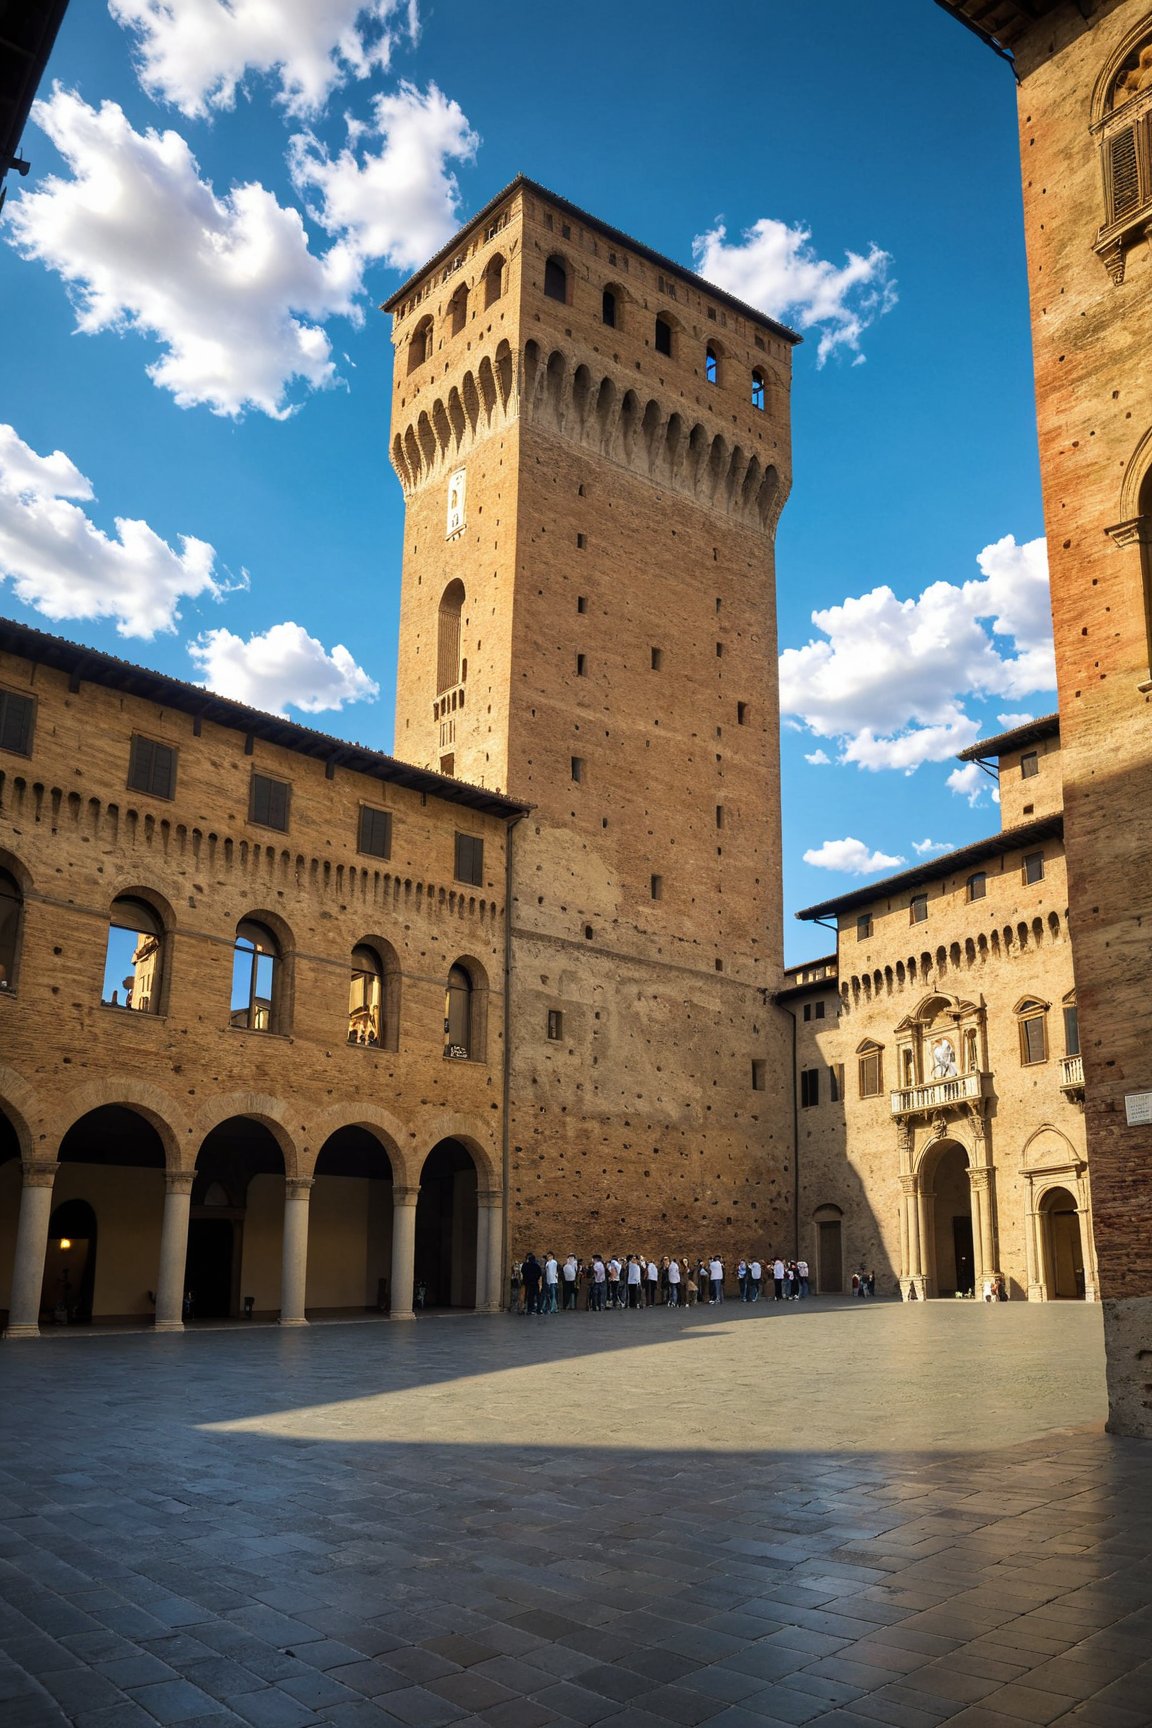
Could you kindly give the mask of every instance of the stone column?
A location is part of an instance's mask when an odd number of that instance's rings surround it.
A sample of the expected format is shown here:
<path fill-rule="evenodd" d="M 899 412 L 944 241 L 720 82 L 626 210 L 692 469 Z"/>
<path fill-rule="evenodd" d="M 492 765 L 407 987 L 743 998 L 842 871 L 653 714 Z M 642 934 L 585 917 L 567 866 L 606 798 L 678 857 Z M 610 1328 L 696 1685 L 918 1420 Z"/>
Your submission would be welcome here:
<path fill-rule="evenodd" d="M 1025 1220 L 1025 1236 L 1027 1295 L 1028 1301 L 1040 1301 L 1044 1299 L 1041 1218 L 1036 1208 L 1034 1186 L 1030 1179 L 1027 1185 Z"/>
<path fill-rule="evenodd" d="M 22 1164 L 23 1180 L 11 1285 L 9 1317 L 4 1336 L 10 1339 L 39 1336 L 38 1324 L 49 1224 L 52 1210 L 53 1186 L 58 1166 L 55 1160 L 25 1160 Z"/>
<path fill-rule="evenodd" d="M 905 1174 L 900 1177 L 901 1191 L 901 1293 L 908 1300 L 919 1270 L 920 1251 L 916 1192 L 917 1180 L 914 1175 Z"/>
<path fill-rule="evenodd" d="M 502 1192 L 497 1192 L 487 1215 L 489 1237 L 487 1307 L 489 1312 L 500 1312 L 504 1306 L 505 1273 L 504 1268 L 504 1197 Z"/>
<path fill-rule="evenodd" d="M 405 1188 L 393 1185 L 393 1229 L 391 1275 L 391 1319 L 410 1319 L 414 1317 L 413 1309 L 416 1211 L 419 1195 L 419 1187 Z"/>
<path fill-rule="evenodd" d="M 477 1197 L 476 1275 L 475 1280 L 474 1307 L 476 1312 L 485 1312 L 487 1308 L 489 1235 L 487 1224 L 490 1200 L 488 1191 L 478 1189 Z"/>
<path fill-rule="evenodd" d="M 918 1177 L 916 1193 L 916 1221 L 919 1294 L 922 1298 L 928 1296 L 929 1267 L 932 1262 L 931 1249 L 931 1214 L 928 1195 L 924 1190 L 922 1177 Z"/>
<path fill-rule="evenodd" d="M 279 1323 L 283 1326 L 301 1326 L 307 1324 L 305 1309 L 310 1191 L 313 1184 L 312 1178 L 291 1177 L 285 1179 L 281 1305 Z"/>
<path fill-rule="evenodd" d="M 162 1226 L 154 1328 L 157 1332 L 179 1332 L 183 1330 L 183 1304 L 191 1191 L 196 1173 L 167 1171 L 165 1175 L 165 1197 Z"/>
<path fill-rule="evenodd" d="M 490 1313 L 498 1310 L 501 1304 L 503 1196 L 499 1190 L 480 1190 L 477 1195 L 478 1207 L 477 1275 L 476 1306 L 478 1312 Z"/>
<path fill-rule="evenodd" d="M 974 1243 L 979 1262 L 976 1268 L 975 1278 L 977 1286 L 996 1269 L 994 1235 L 992 1223 L 991 1171 L 985 1168 L 969 1170 L 969 1175 L 973 1206 L 974 1232 Z"/>

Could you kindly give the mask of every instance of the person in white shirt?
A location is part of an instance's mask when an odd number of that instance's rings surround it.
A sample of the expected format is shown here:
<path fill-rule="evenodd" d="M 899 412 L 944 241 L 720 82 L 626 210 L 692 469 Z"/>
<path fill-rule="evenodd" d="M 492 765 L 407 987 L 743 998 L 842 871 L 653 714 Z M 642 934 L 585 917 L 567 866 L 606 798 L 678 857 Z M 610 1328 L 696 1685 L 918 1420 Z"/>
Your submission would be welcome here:
<path fill-rule="evenodd" d="M 659 1269 L 654 1260 L 648 1260 L 646 1268 L 646 1282 L 645 1295 L 647 1306 L 655 1306 L 659 1283 Z"/>
<path fill-rule="evenodd" d="M 762 1265 L 758 1259 L 754 1259 L 750 1264 L 751 1300 L 754 1302 L 759 1300 L 761 1292 L 761 1283 L 763 1274 Z"/>
<path fill-rule="evenodd" d="M 781 1258 L 777 1257 L 773 1264 L 774 1300 L 781 1301 L 784 1297 L 784 1285 L 785 1267 Z"/>
<path fill-rule="evenodd" d="M 797 1270 L 799 1282 L 799 1298 L 806 1298 L 809 1294 L 809 1263 L 802 1259 L 797 1262 Z"/>
<path fill-rule="evenodd" d="M 668 1281 L 668 1305 L 672 1307 L 679 1307 L 680 1300 L 681 1271 L 677 1260 L 673 1257 L 669 1262 L 667 1275 Z"/>
<path fill-rule="evenodd" d="M 709 1277 L 711 1293 L 709 1300 L 710 1305 L 722 1304 L 724 1299 L 723 1284 L 724 1272 L 723 1263 L 719 1258 L 714 1256 L 709 1262 Z"/>
<path fill-rule="evenodd" d="M 742 1258 L 738 1262 L 737 1272 L 738 1282 L 738 1298 L 742 1303 L 750 1299 L 748 1290 L 749 1278 L 749 1272 L 746 1260 Z"/>
<path fill-rule="evenodd" d="M 570 1253 L 566 1260 L 562 1269 L 562 1275 L 564 1283 L 564 1308 L 575 1310 L 577 1306 L 577 1289 L 578 1263 L 575 1255 Z"/>
<path fill-rule="evenodd" d="M 543 1312 L 550 1313 L 558 1313 L 558 1289 L 559 1271 L 557 1262 L 553 1253 L 549 1251 L 546 1257 L 544 1272 L 545 1289 L 546 1299 Z"/>
<path fill-rule="evenodd" d="M 641 1305 L 642 1266 L 640 1260 L 635 1255 L 629 1255 L 626 1274 L 627 1290 L 627 1304 L 630 1309 L 638 1310 Z"/>
<path fill-rule="evenodd" d="M 614 1254 L 609 1261 L 607 1267 L 608 1297 L 608 1307 L 615 1308 L 620 1306 L 620 1281 L 622 1269 L 622 1264 L 618 1257 Z"/>
<path fill-rule="evenodd" d="M 605 1290 L 607 1278 L 606 1269 L 601 1255 L 597 1254 L 594 1258 L 592 1269 L 592 1306 L 594 1311 L 602 1312 L 605 1304 Z"/>

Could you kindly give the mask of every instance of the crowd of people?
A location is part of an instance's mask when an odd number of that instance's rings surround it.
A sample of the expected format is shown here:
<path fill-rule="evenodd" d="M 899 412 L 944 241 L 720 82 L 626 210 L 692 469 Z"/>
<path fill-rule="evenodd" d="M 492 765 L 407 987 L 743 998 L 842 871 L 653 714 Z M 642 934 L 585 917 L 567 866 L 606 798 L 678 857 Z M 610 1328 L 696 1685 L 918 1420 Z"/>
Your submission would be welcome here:
<path fill-rule="evenodd" d="M 729 1272 L 721 1257 L 678 1258 L 665 1256 L 659 1262 L 644 1254 L 596 1254 L 585 1260 L 570 1253 L 562 1262 L 552 1251 L 538 1256 L 532 1251 L 522 1260 L 513 1260 L 510 1282 L 511 1311 L 541 1315 L 582 1309 L 587 1312 L 618 1311 L 657 1307 L 676 1308 L 725 1303 Z M 757 1258 L 741 1259 L 735 1268 L 737 1299 L 742 1302 L 803 1300 L 809 1296 L 809 1264 L 804 1260 L 786 1260 L 779 1256 L 763 1261 Z"/>

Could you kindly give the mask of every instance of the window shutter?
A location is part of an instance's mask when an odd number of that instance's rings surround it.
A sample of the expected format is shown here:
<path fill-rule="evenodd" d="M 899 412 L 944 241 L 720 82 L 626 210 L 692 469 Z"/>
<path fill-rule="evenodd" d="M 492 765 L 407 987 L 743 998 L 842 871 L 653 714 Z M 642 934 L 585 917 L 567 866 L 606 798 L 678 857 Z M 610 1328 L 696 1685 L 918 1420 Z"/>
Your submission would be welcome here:
<path fill-rule="evenodd" d="M 27 755 L 31 753 L 34 707 L 34 699 L 9 692 L 0 691 L 0 748 L 19 754 Z"/>
<path fill-rule="evenodd" d="M 251 799 L 251 820 L 258 824 L 283 831 L 288 829 L 289 784 L 255 773 L 252 778 Z"/>
<path fill-rule="evenodd" d="M 391 813 L 367 806 L 361 806 L 360 818 L 359 850 L 363 853 L 385 859 L 390 858 L 391 844 Z"/>
<path fill-rule="evenodd" d="M 457 880 L 474 885 L 483 885 L 483 840 L 466 834 L 456 833 L 455 875 Z"/>
<path fill-rule="evenodd" d="M 130 788 L 161 798 L 170 798 L 174 795 L 176 760 L 176 749 L 138 735 L 134 735 L 131 744 L 128 784 Z"/>
<path fill-rule="evenodd" d="M 1112 221 L 1118 221 L 1137 207 L 1140 201 L 1139 178 L 1135 128 L 1129 127 L 1112 138 L 1109 145 L 1112 213 Z"/>

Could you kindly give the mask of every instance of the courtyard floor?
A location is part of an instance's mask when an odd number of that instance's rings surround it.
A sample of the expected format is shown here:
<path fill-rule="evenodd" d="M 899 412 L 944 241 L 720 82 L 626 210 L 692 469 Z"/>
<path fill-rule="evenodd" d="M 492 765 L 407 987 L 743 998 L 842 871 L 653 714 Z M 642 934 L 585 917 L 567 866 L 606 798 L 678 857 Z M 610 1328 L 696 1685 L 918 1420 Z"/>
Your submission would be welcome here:
<path fill-rule="evenodd" d="M 758 1728 L 819 1722 L 822 1728 L 1012 1728 L 1019 1723 L 1138 1728 L 1152 1724 L 1152 1445 L 1105 1436 L 1101 1319 L 1091 1306 L 807 1302 L 803 1304 L 540 1318 L 427 1316 L 413 1322 L 193 1331 L 181 1337 L 59 1335 L 0 1347 L 0 1728 L 153 1728 L 155 1722 L 257 1728 L 439 1728 L 452 1722 L 506 1728 L 610 1722 L 617 1728 Z"/>

